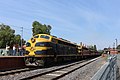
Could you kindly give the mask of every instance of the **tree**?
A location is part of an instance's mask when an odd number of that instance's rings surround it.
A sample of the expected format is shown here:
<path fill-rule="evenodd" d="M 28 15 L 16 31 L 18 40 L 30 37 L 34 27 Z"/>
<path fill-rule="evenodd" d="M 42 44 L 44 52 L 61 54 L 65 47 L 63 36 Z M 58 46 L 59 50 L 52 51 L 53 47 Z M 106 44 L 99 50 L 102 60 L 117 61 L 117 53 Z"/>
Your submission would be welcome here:
<path fill-rule="evenodd" d="M 96 51 L 97 49 L 96 45 L 91 45 L 90 44 L 89 49 L 92 50 Z"/>
<path fill-rule="evenodd" d="M 37 21 L 34 21 L 32 25 L 34 27 L 32 29 L 33 35 L 40 34 L 50 34 L 50 30 L 53 28 L 49 25 L 47 25 L 45 24 L 43 25 Z"/>
<path fill-rule="evenodd" d="M 118 45 L 117 48 L 118 49 L 120 50 L 120 45 Z"/>
<path fill-rule="evenodd" d="M 95 44 L 94 46 L 94 50 L 97 50 L 97 48 Z"/>
<path fill-rule="evenodd" d="M 5 48 L 7 46 L 5 45 L 13 46 L 15 44 L 20 44 L 21 40 L 21 36 L 19 35 L 15 35 L 15 30 L 11 29 L 10 26 L 2 24 L 0 26 L 0 48 Z"/>
<path fill-rule="evenodd" d="M 102 54 L 104 53 L 104 50 L 98 50 L 99 53 Z"/>

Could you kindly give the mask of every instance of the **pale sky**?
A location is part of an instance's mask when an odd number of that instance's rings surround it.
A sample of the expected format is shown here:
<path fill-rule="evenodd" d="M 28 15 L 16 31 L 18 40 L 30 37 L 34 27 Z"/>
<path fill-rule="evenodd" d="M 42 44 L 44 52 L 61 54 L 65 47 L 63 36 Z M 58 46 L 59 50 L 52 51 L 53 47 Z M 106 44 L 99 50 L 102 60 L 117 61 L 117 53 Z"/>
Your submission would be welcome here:
<path fill-rule="evenodd" d="M 25 28 L 24 29 L 23 35 L 24 34 L 23 38 L 26 40 L 28 40 L 32 35 L 31 29 L 32 27 L 32 22 L 36 20 L 43 24 L 48 24 L 52 26 L 51 34 L 71 41 L 71 42 L 75 42 L 78 43 L 82 42 L 87 45 L 97 45 L 98 50 L 99 49 L 103 49 L 105 47 L 113 47 L 113 43 L 114 43 L 116 38 L 117 38 L 119 43 L 120 41 L 120 0 L 0 0 L 0 23 L 3 23 L 11 26 L 12 29 L 16 30 L 16 34 L 21 34 L 20 26 L 21 27 Z"/>

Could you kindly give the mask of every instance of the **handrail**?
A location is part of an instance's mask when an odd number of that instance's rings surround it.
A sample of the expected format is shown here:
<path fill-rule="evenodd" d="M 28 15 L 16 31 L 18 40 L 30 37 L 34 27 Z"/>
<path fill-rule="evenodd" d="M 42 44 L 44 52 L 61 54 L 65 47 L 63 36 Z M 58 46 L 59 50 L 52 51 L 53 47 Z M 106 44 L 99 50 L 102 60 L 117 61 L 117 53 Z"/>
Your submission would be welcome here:
<path fill-rule="evenodd" d="M 110 56 L 108 59 L 108 60 L 97 72 L 91 79 L 92 80 L 116 80 L 116 75 L 117 67 L 116 63 L 117 65 L 117 57 L 115 54 L 114 56 Z"/>

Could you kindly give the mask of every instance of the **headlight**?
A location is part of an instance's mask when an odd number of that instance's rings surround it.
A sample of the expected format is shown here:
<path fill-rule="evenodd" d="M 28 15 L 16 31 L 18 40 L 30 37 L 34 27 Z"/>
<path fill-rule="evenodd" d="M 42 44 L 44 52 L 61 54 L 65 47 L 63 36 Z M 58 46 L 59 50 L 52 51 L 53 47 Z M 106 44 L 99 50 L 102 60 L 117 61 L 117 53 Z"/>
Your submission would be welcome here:
<path fill-rule="evenodd" d="M 35 41 L 35 39 L 33 38 L 31 38 L 31 42 L 34 43 Z"/>

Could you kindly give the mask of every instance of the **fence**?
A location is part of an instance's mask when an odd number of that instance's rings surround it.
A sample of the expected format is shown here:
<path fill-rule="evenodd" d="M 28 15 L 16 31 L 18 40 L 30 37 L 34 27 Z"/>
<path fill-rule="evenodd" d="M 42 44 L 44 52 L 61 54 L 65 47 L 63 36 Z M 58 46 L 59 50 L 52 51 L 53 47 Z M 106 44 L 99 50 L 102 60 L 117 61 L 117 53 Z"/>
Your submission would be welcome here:
<path fill-rule="evenodd" d="M 20 52 L 16 51 L 16 52 L 17 53 L 13 54 L 13 50 L 11 49 L 10 48 L 8 52 L 7 53 L 6 49 L 0 49 L 0 56 L 23 56 L 23 52 L 24 53 L 26 52 L 22 50 L 21 52 L 19 51 Z"/>
<path fill-rule="evenodd" d="M 117 72 L 116 74 L 118 68 L 117 67 L 117 57 L 115 54 L 114 56 L 110 56 L 108 59 L 108 60 L 101 68 L 91 79 L 92 80 L 116 80 L 116 76 Z"/>
<path fill-rule="evenodd" d="M 6 49 L 0 49 L 0 56 L 7 56 L 8 55 L 6 51 Z"/>

